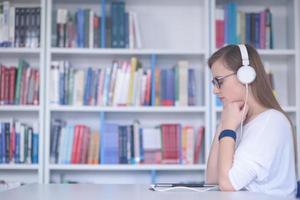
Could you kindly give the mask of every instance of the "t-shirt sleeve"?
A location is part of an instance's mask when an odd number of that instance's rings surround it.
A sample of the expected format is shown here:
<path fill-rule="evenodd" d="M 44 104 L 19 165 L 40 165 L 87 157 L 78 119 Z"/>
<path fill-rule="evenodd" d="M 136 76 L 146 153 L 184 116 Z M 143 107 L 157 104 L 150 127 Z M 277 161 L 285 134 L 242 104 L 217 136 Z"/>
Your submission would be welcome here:
<path fill-rule="evenodd" d="M 265 174 L 267 170 L 264 166 L 260 165 L 253 157 L 249 157 L 246 155 L 240 154 L 239 156 L 235 156 L 233 165 L 229 172 L 229 179 L 231 183 L 235 190 L 239 190 L 243 188 L 247 185 L 253 180 L 257 178 L 259 174 Z"/>
<path fill-rule="evenodd" d="M 282 142 L 279 142 L 284 138 L 284 134 L 291 134 L 291 130 L 289 125 L 287 121 L 280 118 L 276 118 L 270 117 L 268 120 L 252 128 L 247 136 L 243 138 L 243 139 L 236 151 L 234 157 L 233 165 L 229 172 L 228 176 L 231 183 L 235 190 L 240 190 L 246 186 L 255 179 L 259 179 L 261 180 L 267 176 L 269 171 L 271 167 L 272 162 L 275 158 L 278 152 L 280 152 Z"/>

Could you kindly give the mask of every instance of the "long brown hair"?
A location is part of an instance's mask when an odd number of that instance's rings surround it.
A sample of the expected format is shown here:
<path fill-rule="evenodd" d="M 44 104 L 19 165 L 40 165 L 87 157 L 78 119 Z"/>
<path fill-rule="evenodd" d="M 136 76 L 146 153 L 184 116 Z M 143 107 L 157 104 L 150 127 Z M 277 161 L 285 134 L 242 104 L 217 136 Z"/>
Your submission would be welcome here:
<path fill-rule="evenodd" d="M 249 58 L 250 66 L 252 66 L 256 72 L 256 78 L 254 82 L 250 84 L 251 91 L 256 101 L 266 108 L 274 109 L 284 114 L 289 121 L 290 122 L 293 135 L 295 156 L 296 172 L 297 175 L 297 153 L 296 148 L 297 150 L 296 135 L 292 123 L 285 111 L 283 110 L 273 94 L 271 85 L 266 72 L 264 66 L 258 53 L 255 48 L 250 45 L 246 45 Z M 242 66 L 242 62 L 240 50 L 237 45 L 228 45 L 216 51 L 209 59 L 208 62 L 209 67 L 211 68 L 213 64 L 218 60 L 222 61 L 225 67 L 230 70 L 237 72 L 240 67 Z"/>

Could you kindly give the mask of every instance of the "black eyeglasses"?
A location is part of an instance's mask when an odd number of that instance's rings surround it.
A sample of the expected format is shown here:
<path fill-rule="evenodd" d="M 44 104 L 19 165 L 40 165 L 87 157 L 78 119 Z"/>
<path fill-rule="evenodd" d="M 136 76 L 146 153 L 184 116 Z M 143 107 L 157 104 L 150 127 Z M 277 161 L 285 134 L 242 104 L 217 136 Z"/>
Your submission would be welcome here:
<path fill-rule="evenodd" d="M 213 85 L 219 89 L 220 89 L 224 79 L 228 77 L 236 74 L 236 72 L 229 74 L 225 76 L 219 77 L 217 77 L 213 78 L 212 83 Z"/>

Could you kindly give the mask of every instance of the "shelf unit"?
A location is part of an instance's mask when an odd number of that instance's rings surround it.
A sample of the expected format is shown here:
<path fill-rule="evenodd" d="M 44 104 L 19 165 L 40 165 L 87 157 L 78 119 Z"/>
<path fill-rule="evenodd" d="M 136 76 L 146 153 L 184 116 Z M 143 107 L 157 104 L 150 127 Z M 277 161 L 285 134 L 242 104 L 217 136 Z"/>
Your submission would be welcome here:
<path fill-rule="evenodd" d="M 171 164 L 165 165 L 161 164 L 151 165 L 144 165 L 146 164 L 140 165 L 128 165 L 124 164 L 116 165 L 106 165 L 108 164 L 102 165 L 92 165 L 83 164 L 79 165 L 51 165 L 48 167 L 52 170 L 66 170 L 79 171 L 83 170 L 94 171 L 111 171 L 109 170 L 118 171 L 136 171 L 134 170 L 143 171 L 156 170 L 161 171 L 166 170 L 179 171 L 184 170 L 186 171 L 193 170 L 197 171 L 205 169 L 205 165 L 198 164 L 192 165 L 179 165 L 181 166 L 175 165 L 169 165 Z"/>
<path fill-rule="evenodd" d="M 158 0 L 126 0 L 126 9 L 134 11 L 138 14 L 143 44 L 143 49 L 61 48 L 51 47 L 51 21 L 52 9 L 63 8 L 68 8 L 74 11 L 79 7 L 92 9 L 99 14 L 100 8 L 99 0 L 31 0 L 27 2 L 20 0 L 10 0 L 11 4 L 16 6 L 41 5 L 42 10 L 41 21 L 41 47 L 36 49 L 24 48 L 0 48 L 0 59 L 2 64 L 16 65 L 18 58 L 24 58 L 36 66 L 40 66 L 40 106 L 11 106 L 5 105 L 0 107 L 0 120 L 5 120 L 12 117 L 22 121 L 38 120 L 40 125 L 39 146 L 39 165 L 15 164 L 0 164 L 0 178 L 10 181 L 20 181 L 45 183 L 62 181 L 66 178 L 87 182 L 124 183 L 147 183 L 155 181 L 180 181 L 203 180 L 206 163 L 191 165 L 123 165 L 69 165 L 53 164 L 49 163 L 50 127 L 51 119 L 56 118 L 66 119 L 68 123 L 75 124 L 80 117 L 81 122 L 94 128 L 98 128 L 101 116 L 105 121 L 123 124 L 131 123 L 133 119 L 138 119 L 147 126 L 152 126 L 162 122 L 189 123 L 205 126 L 205 160 L 207 160 L 211 142 L 222 108 L 215 105 L 215 100 L 210 82 L 211 75 L 206 63 L 208 58 L 215 50 L 215 8 L 229 2 L 225 0 L 189 0 L 185 1 L 175 0 L 162 1 Z M 156 55 L 158 67 L 172 67 L 179 60 L 185 59 L 190 61 L 190 65 L 198 71 L 201 81 L 199 85 L 200 99 L 197 106 L 189 107 L 129 107 L 67 106 L 51 105 L 48 100 L 51 85 L 48 74 L 51 61 L 56 60 L 69 60 L 77 68 L 87 67 L 91 65 L 95 67 L 110 66 L 113 59 L 128 60 L 132 56 L 138 57 L 146 68 L 150 66 L 151 57 Z M 300 73 L 299 65 L 300 61 L 300 22 L 299 17 L 300 3 L 296 0 L 274 0 L 258 1 L 234 0 L 238 5 L 238 9 L 245 11 L 258 11 L 269 6 L 274 16 L 275 49 L 259 49 L 258 51 L 267 67 L 273 70 L 275 81 L 280 83 L 278 97 L 284 109 L 296 125 L 300 125 L 300 81 L 297 77 Z M 300 131 L 297 127 L 298 147 L 300 143 Z M 297 159 L 300 160 L 300 152 Z"/>
<path fill-rule="evenodd" d="M 20 121 L 30 125 L 34 122 L 38 121 L 39 125 L 39 160 L 38 164 L 0 164 L 0 178 L 7 181 L 14 181 L 28 183 L 43 183 L 44 181 L 43 177 L 44 167 L 43 159 L 44 159 L 44 122 L 44 84 L 45 76 L 44 72 L 45 50 L 45 22 L 44 24 L 46 13 L 46 0 L 33 0 L 24 2 L 23 0 L 10 0 L 10 6 L 19 7 L 26 7 L 41 6 L 41 12 L 40 43 L 40 48 L 0 48 L 0 63 L 9 66 L 18 66 L 18 58 L 24 58 L 33 67 L 39 67 L 40 75 L 40 97 L 39 95 L 40 104 L 36 106 L 28 105 L 0 105 L 0 120 L 5 121 L 11 119 Z"/>
<path fill-rule="evenodd" d="M 299 180 L 300 168 L 300 164 L 299 166 L 300 158 L 300 145 L 299 147 L 300 141 L 300 132 L 299 128 L 300 122 L 300 88 L 299 90 L 300 81 L 297 77 L 295 83 L 298 87 L 295 92 L 297 105 L 296 108 L 296 112 L 297 118 L 296 122 L 298 126 L 296 138 L 297 140 L 297 156 L 298 178 Z M 299 39 L 300 31 L 300 22 L 299 17 L 295 16 L 294 21 L 295 19 L 295 41 L 296 55 L 295 62 L 297 63 L 296 67 L 295 76 L 299 75 L 300 73 L 299 62 L 300 64 L 300 37 Z M 299 13 L 300 5 L 299 1 L 295 1 L 294 4 L 294 8 L 291 9 L 296 13 Z"/>
<path fill-rule="evenodd" d="M 299 39 L 299 2 L 296 0 L 287 0 L 289 1 L 280 0 L 270 1 L 272 0 L 262 1 L 257 0 L 253 1 L 239 0 L 233 0 L 237 5 L 237 9 L 246 12 L 259 12 L 266 8 L 270 8 L 272 15 L 272 20 L 274 31 L 274 49 L 258 49 L 258 52 L 261 56 L 266 69 L 270 69 L 273 73 L 275 88 L 277 95 L 277 99 L 292 121 L 294 126 L 296 126 L 297 141 L 298 147 L 300 143 L 300 132 L 299 127 L 300 121 L 300 108 L 299 81 L 297 77 L 300 73 L 299 68 L 299 52 L 300 48 Z M 211 53 L 215 52 L 215 29 L 215 8 L 224 6 L 229 1 L 223 0 L 213 0 L 211 3 L 211 18 L 210 23 L 212 32 L 210 40 L 211 46 Z M 212 98 L 212 129 L 214 133 L 221 115 L 222 108 L 220 106 L 216 106 L 216 99 L 214 95 Z"/>
<path fill-rule="evenodd" d="M 136 107 L 116 107 L 118 106 L 111 107 L 107 107 L 103 106 L 99 107 L 93 106 L 79 106 L 75 107 L 71 106 L 51 106 L 50 109 L 51 112 L 141 112 L 139 113 L 148 112 L 152 112 L 179 113 L 199 113 L 203 112 L 204 113 L 206 108 L 202 106 L 173 107 L 166 107 L 162 106 L 152 107 L 142 107 L 144 106 Z"/>
<path fill-rule="evenodd" d="M 143 45 L 142 49 L 84 48 L 63 48 L 51 47 L 51 17 L 53 9 L 64 8 L 74 11 L 79 7 L 92 9 L 95 13 L 100 14 L 100 5 L 98 0 L 90 0 L 86 2 L 65 0 L 61 1 L 55 0 L 49 0 L 47 6 L 47 34 L 46 73 L 49 74 L 51 60 L 69 60 L 74 68 L 111 66 L 112 60 L 129 60 L 131 56 L 135 56 L 141 61 L 144 69 L 150 67 L 151 57 L 156 57 L 158 67 L 170 68 L 179 60 L 185 59 L 189 61 L 190 67 L 197 69 L 196 74 L 202 85 L 196 90 L 200 92 L 196 106 L 186 107 L 165 107 L 161 106 L 155 107 L 146 106 L 128 107 L 51 105 L 47 100 L 50 94 L 46 91 L 45 144 L 45 183 L 60 181 L 64 178 L 85 181 L 115 183 L 129 182 L 134 183 L 148 183 L 158 180 L 170 180 L 174 178 L 178 181 L 185 180 L 202 180 L 205 167 L 205 163 L 192 165 L 147 165 L 143 164 L 131 165 L 120 164 L 116 165 L 96 165 L 78 164 L 65 165 L 50 163 L 49 155 L 50 147 L 50 126 L 51 119 L 58 118 L 66 120 L 68 124 L 74 125 L 81 118 L 80 122 L 98 130 L 101 117 L 107 122 L 112 122 L 120 124 L 130 124 L 135 119 L 139 119 L 142 125 L 153 126 L 166 122 L 173 123 L 192 124 L 197 128 L 204 125 L 207 133 L 210 132 L 209 110 L 208 71 L 206 63 L 209 53 L 208 32 L 209 0 L 190 0 L 183 2 L 179 0 L 162 2 L 157 0 L 149 1 L 130 0 L 126 1 L 126 10 L 134 11 L 138 16 Z M 209 137 L 205 137 L 205 150 L 204 161 L 208 158 Z M 50 86 L 49 77 L 46 78 L 46 86 Z M 168 23 L 174 19 L 177 23 Z M 154 32 L 153 27 L 160 31 Z M 175 33 L 170 36 L 170 32 Z"/>

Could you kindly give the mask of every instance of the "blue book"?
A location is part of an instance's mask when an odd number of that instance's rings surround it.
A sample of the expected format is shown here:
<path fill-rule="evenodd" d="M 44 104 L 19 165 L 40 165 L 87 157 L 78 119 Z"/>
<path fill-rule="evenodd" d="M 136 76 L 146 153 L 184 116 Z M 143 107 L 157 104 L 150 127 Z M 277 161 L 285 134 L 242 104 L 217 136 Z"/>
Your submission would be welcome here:
<path fill-rule="evenodd" d="M 34 131 L 32 135 L 32 162 L 33 164 L 37 164 L 38 162 L 38 157 L 39 141 L 39 134 L 35 128 Z"/>
<path fill-rule="evenodd" d="M 245 15 L 246 21 L 246 26 L 245 24 L 246 28 L 245 26 L 246 30 L 245 32 L 246 36 L 246 44 L 250 44 L 251 40 L 251 15 L 250 13 L 246 13 Z"/>
<path fill-rule="evenodd" d="M 6 153 L 6 149 L 5 136 L 5 123 L 1 123 L 1 134 L 2 150 L 1 148 L 2 154 L 2 163 L 6 163 L 6 156 L 5 158 Z"/>
<path fill-rule="evenodd" d="M 195 70 L 193 69 L 189 69 L 188 72 L 188 104 L 189 106 L 193 106 L 196 105 L 196 85 L 195 74 Z"/>
<path fill-rule="evenodd" d="M 65 79 L 64 66 L 60 64 L 62 63 L 60 61 L 59 68 L 59 103 L 60 105 L 64 105 L 65 104 L 65 100 L 64 102 L 65 98 L 63 97 L 65 97 L 64 92 L 65 94 Z"/>
<path fill-rule="evenodd" d="M 142 128 L 139 128 L 139 140 L 140 148 L 139 146 L 140 150 L 140 161 L 143 162 L 144 160 L 144 155 L 143 140 L 143 133 Z"/>
<path fill-rule="evenodd" d="M 260 46 L 260 15 L 259 13 L 255 13 L 255 28 L 254 26 L 255 30 L 255 35 L 254 40 L 255 48 L 259 48 Z"/>
<path fill-rule="evenodd" d="M 125 48 L 129 48 L 129 13 L 125 12 L 124 14 L 125 22 L 124 20 L 125 26 Z"/>
<path fill-rule="evenodd" d="M 91 67 L 90 66 L 86 72 L 85 80 L 84 93 L 84 105 L 89 105 L 90 92 L 91 88 L 92 72 L 93 74 L 92 70 L 93 71 Z"/>
<path fill-rule="evenodd" d="M 15 139 L 15 154 L 14 159 L 15 157 L 15 163 L 20 163 L 20 132 L 16 132 Z"/>
<path fill-rule="evenodd" d="M 237 41 L 236 36 L 237 29 L 236 14 L 236 4 L 234 3 L 228 3 L 228 24 L 229 22 L 228 31 L 228 44 L 236 44 Z"/>
<path fill-rule="evenodd" d="M 91 74 L 89 86 L 88 99 L 88 105 L 92 105 L 93 101 L 92 103 L 92 99 L 94 98 L 94 91 L 95 85 L 94 81 L 95 83 L 96 70 L 95 72 L 92 68 L 91 70 Z"/>
<path fill-rule="evenodd" d="M 172 101 L 170 101 L 172 104 L 173 106 L 175 102 L 175 75 L 173 67 L 172 69 L 169 69 L 169 74 L 170 78 L 169 76 L 170 82 L 169 81 L 170 88 L 169 86 L 170 93 L 170 97 L 168 98 Z"/>
<path fill-rule="evenodd" d="M 121 48 L 125 48 L 125 3 L 123 2 L 117 2 L 117 6 L 118 22 L 118 47 Z"/>
<path fill-rule="evenodd" d="M 57 163 L 58 157 L 58 149 L 60 134 L 62 126 L 62 121 L 57 119 L 55 119 L 52 123 L 51 137 L 50 152 L 50 161 L 52 164 Z"/>
<path fill-rule="evenodd" d="M 164 89 L 166 92 L 166 105 L 169 106 L 172 104 L 172 91 L 173 91 L 172 87 L 173 89 L 172 84 L 173 86 L 172 77 L 172 69 L 167 69 L 166 72 L 166 84 L 164 85 L 165 89 Z"/>
<path fill-rule="evenodd" d="M 1 128 L 2 130 L 1 126 L 2 128 L 2 123 L 0 123 L 0 165 L 3 161 L 2 156 L 2 131 Z"/>
<path fill-rule="evenodd" d="M 119 136 L 118 140 L 119 144 L 119 163 L 124 164 L 128 164 L 128 156 L 127 158 L 128 151 L 131 150 L 127 148 L 128 146 L 128 135 L 129 135 L 127 130 L 127 126 L 119 126 Z"/>
<path fill-rule="evenodd" d="M 119 162 L 119 132 L 118 125 L 116 124 L 110 124 L 106 123 L 105 125 L 104 123 L 104 128 L 102 134 L 102 139 L 101 137 L 102 142 L 101 149 L 102 149 L 101 156 L 102 154 L 101 160 L 101 164 L 118 164 Z"/>
<path fill-rule="evenodd" d="M 111 47 L 113 48 L 117 48 L 119 47 L 119 43 L 118 28 L 118 23 L 119 25 L 118 19 L 119 21 L 118 14 L 118 6 L 117 2 L 112 2 L 111 5 L 111 11 L 112 23 L 111 40 Z"/>
<path fill-rule="evenodd" d="M 101 71 L 101 69 L 97 69 L 95 72 L 94 79 L 94 84 L 92 88 L 93 90 L 93 95 L 92 93 L 94 100 L 94 105 L 97 105 L 98 99 L 98 93 L 99 79 L 99 75 Z"/>
<path fill-rule="evenodd" d="M 156 60 L 156 55 L 152 55 L 151 58 L 151 104 L 149 105 L 154 106 L 155 106 L 156 97 L 155 90 L 156 89 L 155 86 L 156 85 L 155 82 L 156 82 L 155 80 L 155 76 Z"/>
<path fill-rule="evenodd" d="M 77 45 L 79 48 L 83 48 L 84 46 L 84 40 L 85 42 L 84 35 L 84 10 L 80 9 L 79 8 L 76 14 L 77 24 L 76 23 L 77 31 Z"/>
<path fill-rule="evenodd" d="M 106 0 L 101 0 L 101 12 L 102 16 L 100 18 L 101 22 L 100 23 L 100 31 L 101 39 L 100 37 L 101 41 L 101 48 L 106 48 Z"/>

